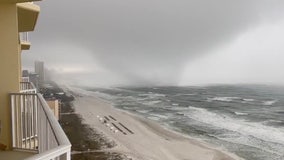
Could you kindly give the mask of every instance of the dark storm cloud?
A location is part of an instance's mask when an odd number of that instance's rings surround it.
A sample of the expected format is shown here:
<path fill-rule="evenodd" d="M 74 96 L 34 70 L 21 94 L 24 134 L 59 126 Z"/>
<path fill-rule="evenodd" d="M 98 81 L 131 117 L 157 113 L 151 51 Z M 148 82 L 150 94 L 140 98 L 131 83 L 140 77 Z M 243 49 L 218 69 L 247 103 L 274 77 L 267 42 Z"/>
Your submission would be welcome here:
<path fill-rule="evenodd" d="M 43 55 L 42 47 L 47 44 L 48 52 L 54 52 L 58 49 L 58 45 L 65 44 L 66 47 L 79 48 L 90 51 L 94 60 L 102 67 L 111 72 L 118 74 L 131 82 L 157 84 L 157 83 L 170 84 L 175 84 L 178 80 L 181 70 L 186 62 L 208 52 L 216 47 L 222 46 L 228 43 L 241 33 L 251 29 L 263 23 L 271 23 L 283 17 L 284 0 L 163 0 L 83 0 L 79 1 L 71 0 L 47 0 L 40 2 L 42 10 L 37 27 L 37 31 L 32 36 L 33 47 L 31 56 L 35 51 L 38 57 L 48 57 Z M 52 55 L 64 59 L 68 59 L 68 55 L 73 54 L 78 54 L 78 63 L 84 64 L 84 58 L 80 58 L 85 53 L 69 53 L 73 51 L 68 51 L 68 53 L 62 52 L 58 55 Z M 49 63 L 52 64 L 52 58 L 48 58 Z"/>

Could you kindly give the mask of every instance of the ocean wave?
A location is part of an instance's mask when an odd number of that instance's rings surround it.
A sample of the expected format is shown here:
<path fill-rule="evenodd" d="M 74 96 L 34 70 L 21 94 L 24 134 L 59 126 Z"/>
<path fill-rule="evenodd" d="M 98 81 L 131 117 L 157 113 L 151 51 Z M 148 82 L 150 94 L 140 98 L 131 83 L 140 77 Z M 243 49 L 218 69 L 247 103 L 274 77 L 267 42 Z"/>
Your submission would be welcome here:
<path fill-rule="evenodd" d="M 268 100 L 270 101 L 265 101 L 264 100 L 263 105 L 270 106 L 277 102 L 279 100 Z"/>
<path fill-rule="evenodd" d="M 177 94 L 173 95 L 177 97 L 178 96 L 192 96 L 197 94 L 189 93 L 179 93 L 181 94 Z"/>
<path fill-rule="evenodd" d="M 188 108 L 187 107 L 175 106 L 164 106 L 161 108 L 168 110 L 170 110 L 170 112 L 181 111 L 188 111 Z"/>
<path fill-rule="evenodd" d="M 216 101 L 228 102 L 232 102 L 233 100 L 242 99 L 239 97 L 215 97 L 211 98 L 207 98 L 208 103 L 209 102 Z"/>
<path fill-rule="evenodd" d="M 170 117 L 166 115 L 164 115 L 153 113 L 148 114 L 151 116 L 147 116 L 148 118 L 153 119 L 154 117 L 154 120 L 167 119 Z"/>
<path fill-rule="evenodd" d="M 255 101 L 255 99 L 246 98 L 236 97 L 214 97 L 212 98 L 207 98 L 207 101 L 210 102 L 214 101 L 229 102 L 235 101 L 237 100 L 242 102 L 240 103 L 250 103 Z"/>
<path fill-rule="evenodd" d="M 284 129 L 278 128 L 276 128 L 259 123 L 246 121 L 245 120 L 237 119 L 230 117 L 227 115 L 218 114 L 207 110 L 202 108 L 190 107 L 189 106 L 189 110 L 186 115 L 190 118 L 203 123 L 208 124 L 208 126 L 212 126 L 216 128 L 226 129 L 227 130 L 239 133 L 239 134 L 249 136 L 255 137 L 264 140 L 262 141 L 267 141 L 284 145 Z"/>
<path fill-rule="evenodd" d="M 148 113 L 152 110 L 135 110 L 138 112 L 146 114 L 144 113 Z"/>
<path fill-rule="evenodd" d="M 172 106 L 179 106 L 179 104 L 177 103 L 172 103 Z"/>
<path fill-rule="evenodd" d="M 283 121 L 279 120 L 275 120 L 271 119 L 272 120 L 268 120 L 264 122 L 264 124 L 275 123 L 279 123 L 280 124 L 281 123 L 282 125 Z"/>
<path fill-rule="evenodd" d="M 227 133 L 229 132 L 218 135 L 214 135 L 215 138 L 219 139 L 236 144 L 244 145 L 249 146 L 255 148 L 257 148 L 261 150 L 261 153 L 258 153 L 260 157 L 264 157 L 264 156 L 270 159 L 271 160 L 280 160 L 283 155 L 283 145 L 276 143 L 268 143 L 266 142 L 262 139 L 256 138 L 252 136 L 249 136 L 241 135 L 237 133 Z M 269 156 L 272 155 L 273 155 L 273 157 Z"/>
<path fill-rule="evenodd" d="M 239 116 L 248 115 L 248 113 L 238 112 L 234 112 L 235 115 L 241 115 Z"/>
<path fill-rule="evenodd" d="M 153 101 L 144 101 L 141 103 L 148 106 L 152 106 L 162 102 L 163 101 L 157 100 Z"/>
<path fill-rule="evenodd" d="M 153 120 L 157 121 L 161 119 L 159 117 L 151 116 L 147 116 L 147 118 Z"/>
<path fill-rule="evenodd" d="M 187 115 L 183 112 L 177 112 L 176 115 L 183 116 Z"/>
<path fill-rule="evenodd" d="M 150 99 L 155 99 L 163 97 L 166 97 L 166 95 L 164 94 L 149 92 L 148 93 L 144 93 L 138 94 L 138 97 L 143 97 L 145 100 Z"/>
<path fill-rule="evenodd" d="M 252 102 L 256 100 L 254 99 L 250 99 L 244 98 L 243 101 L 248 102 Z"/>

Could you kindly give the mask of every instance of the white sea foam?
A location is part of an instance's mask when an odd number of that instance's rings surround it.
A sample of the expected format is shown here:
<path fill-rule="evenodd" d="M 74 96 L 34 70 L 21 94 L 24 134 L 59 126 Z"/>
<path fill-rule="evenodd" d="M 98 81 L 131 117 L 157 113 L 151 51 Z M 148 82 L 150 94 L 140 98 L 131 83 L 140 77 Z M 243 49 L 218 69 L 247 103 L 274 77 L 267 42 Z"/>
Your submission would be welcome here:
<path fill-rule="evenodd" d="M 265 101 L 264 100 L 263 105 L 267 105 L 268 106 L 272 105 L 278 101 L 276 100 L 268 100 L 270 101 Z"/>
<path fill-rule="evenodd" d="M 272 120 L 268 120 L 263 123 L 272 123 L 270 122 L 275 123 L 282 123 L 282 121 L 280 120 L 276 120 L 270 119 Z"/>
<path fill-rule="evenodd" d="M 145 105 L 146 105 L 150 106 L 155 105 L 162 102 L 163 101 L 157 100 L 153 101 L 145 101 L 141 102 Z"/>
<path fill-rule="evenodd" d="M 243 101 L 248 102 L 252 102 L 256 100 L 252 99 L 245 99 L 247 98 L 243 99 Z"/>
<path fill-rule="evenodd" d="M 244 115 L 248 115 L 248 113 L 238 112 L 234 112 L 234 114 L 242 116 Z"/>
<path fill-rule="evenodd" d="M 177 103 L 172 103 L 172 106 L 179 106 L 179 104 Z"/>
<path fill-rule="evenodd" d="M 215 97 L 211 98 L 207 98 L 207 101 L 212 102 L 213 101 L 217 101 L 230 102 L 237 99 L 242 99 L 239 97 Z"/>
<path fill-rule="evenodd" d="M 242 135 L 250 136 L 258 138 L 263 140 L 264 141 L 268 141 L 281 144 L 284 145 L 284 129 L 271 127 L 272 126 L 267 126 L 263 124 L 254 122 L 249 122 L 244 120 L 238 119 L 233 118 L 226 115 L 220 115 L 216 113 L 208 111 L 208 110 L 200 108 L 193 107 L 189 107 L 190 110 L 187 112 L 187 116 L 200 122 L 208 124 L 208 126 L 212 126 L 225 129 L 236 132 Z"/>
<path fill-rule="evenodd" d="M 147 113 L 151 111 L 152 110 L 137 110 L 137 112 L 143 113 Z"/>
<path fill-rule="evenodd" d="M 159 117 L 151 116 L 147 116 L 148 119 L 149 117 L 149 119 L 157 121 L 161 119 Z"/>
<path fill-rule="evenodd" d="M 146 93 L 140 94 L 137 96 L 142 97 L 146 97 L 147 99 L 151 99 L 163 97 L 167 97 L 166 96 L 165 94 L 154 93 L 152 92 L 150 93 Z"/>
<path fill-rule="evenodd" d="M 177 112 L 176 114 L 178 115 L 185 116 L 185 113 L 181 112 Z"/>
<path fill-rule="evenodd" d="M 155 117 L 159 119 L 167 119 L 170 117 L 166 115 L 157 114 L 153 113 L 148 114 L 152 116 L 149 117 Z"/>
<path fill-rule="evenodd" d="M 189 93 L 181 93 L 179 94 L 174 95 L 177 96 L 190 96 L 195 95 L 197 94 Z"/>

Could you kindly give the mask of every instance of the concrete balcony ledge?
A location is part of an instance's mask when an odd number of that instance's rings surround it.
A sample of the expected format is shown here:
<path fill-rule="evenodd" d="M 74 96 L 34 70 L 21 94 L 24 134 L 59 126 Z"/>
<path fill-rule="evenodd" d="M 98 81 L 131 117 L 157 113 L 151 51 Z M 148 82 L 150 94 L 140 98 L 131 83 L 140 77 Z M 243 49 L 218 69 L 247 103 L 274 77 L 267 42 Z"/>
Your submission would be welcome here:
<path fill-rule="evenodd" d="M 31 43 L 27 41 L 21 41 L 21 49 L 24 50 L 29 50 L 30 49 Z"/>
<path fill-rule="evenodd" d="M 33 31 L 35 27 L 40 10 L 40 7 L 37 5 L 32 3 L 28 3 L 29 2 L 25 3 L 19 3 L 17 4 L 18 20 L 18 26 L 19 32 L 24 32 Z"/>

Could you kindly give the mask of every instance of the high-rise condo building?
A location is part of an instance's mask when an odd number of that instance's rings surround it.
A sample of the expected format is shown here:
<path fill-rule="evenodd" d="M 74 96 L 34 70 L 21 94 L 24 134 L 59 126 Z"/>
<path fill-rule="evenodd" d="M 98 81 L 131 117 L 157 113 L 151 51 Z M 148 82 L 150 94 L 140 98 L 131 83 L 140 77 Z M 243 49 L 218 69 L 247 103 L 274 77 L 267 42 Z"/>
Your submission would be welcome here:
<path fill-rule="evenodd" d="M 53 160 L 57 159 L 64 160 L 70 160 L 71 145 L 68 139 L 54 115 L 48 106 L 47 102 L 43 99 L 42 95 L 38 93 L 33 84 L 26 78 L 22 78 L 22 73 L 21 58 L 22 50 L 29 50 L 31 45 L 28 38 L 28 33 L 34 30 L 40 10 L 38 5 L 33 3 L 34 0 L 0 0 L 0 73 L 1 77 L 0 82 L 0 159 L 15 160 L 20 160 L 24 159 L 33 160 Z"/>
<path fill-rule="evenodd" d="M 39 85 L 42 86 L 44 84 L 45 78 L 44 66 L 44 62 L 42 61 L 35 61 L 35 73 L 39 75 Z"/>

